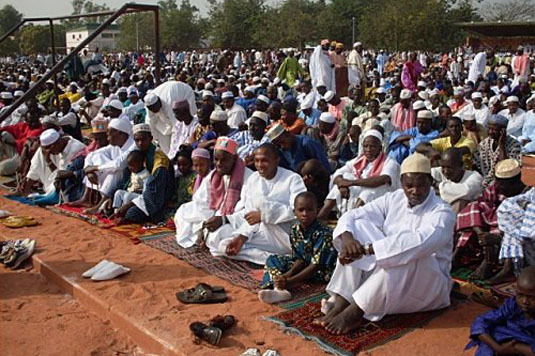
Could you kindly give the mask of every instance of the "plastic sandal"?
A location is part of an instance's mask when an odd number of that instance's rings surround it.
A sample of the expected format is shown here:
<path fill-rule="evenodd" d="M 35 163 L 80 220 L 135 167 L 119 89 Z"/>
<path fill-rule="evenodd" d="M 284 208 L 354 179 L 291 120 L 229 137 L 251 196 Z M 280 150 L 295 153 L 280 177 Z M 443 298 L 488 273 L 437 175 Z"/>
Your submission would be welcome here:
<path fill-rule="evenodd" d="M 193 322 L 195 323 L 190 324 L 190 329 L 194 335 L 196 337 L 207 342 L 212 345 L 218 345 L 222 335 L 222 330 L 216 327 L 206 325 L 202 323 L 198 322 Z"/>
<path fill-rule="evenodd" d="M 38 225 L 38 223 L 33 217 L 29 216 L 12 216 L 5 218 L 2 222 L 6 227 L 13 228 L 19 228 L 33 226 Z"/>
<path fill-rule="evenodd" d="M 200 283 L 194 288 L 186 290 L 176 293 L 176 296 L 179 301 L 185 304 L 202 304 L 223 303 L 227 301 L 227 297 L 226 292 L 223 287 L 212 287 L 204 283 Z"/>

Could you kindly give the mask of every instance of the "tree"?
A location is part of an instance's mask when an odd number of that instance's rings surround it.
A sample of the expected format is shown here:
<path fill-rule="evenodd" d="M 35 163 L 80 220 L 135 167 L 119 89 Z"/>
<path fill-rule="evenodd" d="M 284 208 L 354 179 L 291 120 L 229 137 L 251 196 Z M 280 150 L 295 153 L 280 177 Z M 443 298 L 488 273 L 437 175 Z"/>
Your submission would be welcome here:
<path fill-rule="evenodd" d="M 9 30 L 22 21 L 23 15 L 19 12 L 11 5 L 5 5 L 0 11 L 0 30 L 2 35 L 8 32 Z M 16 53 L 18 50 L 18 33 L 14 33 L 12 37 L 5 40 L 0 44 L 0 55 L 8 55 Z"/>
<path fill-rule="evenodd" d="M 162 46 L 165 48 L 171 48 L 175 49 L 184 48 L 190 48 L 198 46 L 201 38 L 202 30 L 201 24 L 198 15 L 199 9 L 191 5 L 189 0 L 183 0 L 179 8 L 173 0 L 168 0 L 164 2 L 160 0 L 159 5 L 163 11 L 161 17 L 161 30 Z"/>
<path fill-rule="evenodd" d="M 152 12 L 146 12 L 142 13 L 137 13 L 120 16 L 119 23 L 121 34 L 119 41 L 119 47 L 124 50 L 134 50 L 148 48 L 154 48 L 155 39 L 154 32 L 154 16 Z"/>
<path fill-rule="evenodd" d="M 38 53 L 46 53 L 50 47 L 50 29 L 49 25 L 34 25 L 30 24 L 23 27 L 21 31 L 20 44 L 20 49 L 22 53 L 28 55 Z M 55 47 L 65 47 L 65 28 L 61 25 L 54 25 L 54 31 Z"/>
<path fill-rule="evenodd" d="M 433 51 L 448 50 L 458 45 L 462 40 L 461 31 L 455 26 L 455 22 L 479 20 L 479 18 L 470 0 L 463 0 L 457 5 L 454 1 L 440 0 L 379 0 L 367 6 L 360 20 L 359 27 L 362 40 L 366 45 L 376 48 L 384 48 L 396 50 L 405 50 L 420 49 Z"/>
<path fill-rule="evenodd" d="M 352 44 L 352 22 L 353 16 L 357 22 L 361 17 L 365 8 L 369 5 L 382 1 L 370 0 L 353 0 L 349 1 L 345 0 L 332 0 L 323 13 L 319 14 L 320 18 L 318 24 L 324 37 L 347 44 Z M 359 35 L 359 28 L 357 26 L 354 33 L 357 39 Z"/>
<path fill-rule="evenodd" d="M 91 13 L 96 12 L 108 11 L 111 9 L 105 4 L 96 4 L 90 0 L 71 0 L 71 4 L 73 8 L 72 15 L 78 15 Z M 72 29 L 80 26 L 84 24 L 93 23 L 100 23 L 106 20 L 107 16 L 99 16 L 95 17 L 89 17 L 65 20 L 61 22 L 68 29 Z"/>
<path fill-rule="evenodd" d="M 514 21 L 526 21 L 535 20 L 535 0 L 509 0 L 502 3 L 498 2 L 488 5 L 483 13 L 484 18 L 488 21 L 501 21 L 505 22 Z"/>
<path fill-rule="evenodd" d="M 264 4 L 264 0 L 208 0 L 210 5 L 209 14 L 209 22 L 211 26 L 209 33 L 213 46 L 224 48 L 242 49 L 258 47 L 262 45 L 254 35 L 258 26 L 262 24 L 263 16 L 266 10 Z"/>

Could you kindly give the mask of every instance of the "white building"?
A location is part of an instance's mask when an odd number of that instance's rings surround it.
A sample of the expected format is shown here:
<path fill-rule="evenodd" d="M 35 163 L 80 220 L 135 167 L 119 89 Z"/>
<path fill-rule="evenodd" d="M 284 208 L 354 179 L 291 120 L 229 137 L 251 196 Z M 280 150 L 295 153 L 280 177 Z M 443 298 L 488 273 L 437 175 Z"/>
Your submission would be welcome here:
<path fill-rule="evenodd" d="M 113 24 L 109 26 L 87 45 L 85 48 L 92 52 L 98 47 L 100 52 L 107 51 L 116 51 L 119 47 L 119 42 L 120 30 L 118 25 Z M 83 26 L 66 32 L 66 42 L 67 52 L 69 52 L 71 48 L 78 46 L 83 41 L 99 27 L 99 24 L 87 24 Z"/>

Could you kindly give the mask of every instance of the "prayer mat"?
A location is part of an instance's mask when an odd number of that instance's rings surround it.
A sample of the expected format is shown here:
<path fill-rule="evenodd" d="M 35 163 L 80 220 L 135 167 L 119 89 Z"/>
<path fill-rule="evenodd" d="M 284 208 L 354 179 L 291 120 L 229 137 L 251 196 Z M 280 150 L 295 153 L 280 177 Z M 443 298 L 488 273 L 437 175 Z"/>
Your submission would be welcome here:
<path fill-rule="evenodd" d="M 450 274 L 453 280 L 464 283 L 468 283 L 473 284 L 479 287 L 487 289 L 489 287 L 488 286 L 485 281 L 481 280 L 472 280 L 468 277 L 474 272 L 477 267 L 477 264 L 473 269 L 466 267 L 462 267 L 456 270 L 451 272 Z"/>
<path fill-rule="evenodd" d="M 263 273 L 263 267 L 258 265 L 247 262 L 234 260 L 222 257 L 214 257 L 207 250 L 201 249 L 195 246 L 187 249 L 180 247 L 176 242 L 175 233 L 169 234 L 162 233 L 157 236 L 140 237 L 142 242 L 152 247 L 168 253 L 180 259 L 197 268 L 202 269 L 208 273 L 216 276 L 235 285 L 249 290 L 257 294 L 260 289 Z M 325 289 L 325 285 L 321 284 L 304 284 L 298 288 L 292 291 L 292 301 L 306 300 L 311 296 L 323 293 Z"/>
<path fill-rule="evenodd" d="M 346 335 L 334 335 L 325 330 L 324 328 L 313 324 L 314 320 L 323 315 L 320 310 L 320 301 L 315 301 L 283 312 L 271 317 L 264 319 L 281 325 L 285 332 L 294 333 L 308 340 L 316 342 L 320 348 L 327 352 L 337 355 L 353 355 L 357 354 L 361 351 L 370 349 L 384 344 L 392 340 L 396 339 L 413 330 L 424 325 L 434 318 L 443 313 L 446 309 L 432 311 L 407 314 L 389 315 L 378 322 L 369 322 L 361 328 Z"/>
<path fill-rule="evenodd" d="M 516 295 L 516 282 L 510 282 L 502 284 L 491 287 L 491 290 L 498 295 L 507 298 L 512 297 Z"/>
<path fill-rule="evenodd" d="M 9 195 L 3 195 L 4 198 L 11 200 L 27 205 L 35 206 L 33 201 L 34 200 L 23 196 Z"/>
<path fill-rule="evenodd" d="M 85 221 L 91 224 L 99 227 L 108 229 L 117 225 L 113 221 L 101 215 L 97 215 L 87 214 L 83 212 L 87 208 L 79 207 L 74 207 L 68 206 L 64 204 L 59 204 L 61 205 L 47 206 L 45 208 L 55 213 L 63 215 L 77 218 Z"/>

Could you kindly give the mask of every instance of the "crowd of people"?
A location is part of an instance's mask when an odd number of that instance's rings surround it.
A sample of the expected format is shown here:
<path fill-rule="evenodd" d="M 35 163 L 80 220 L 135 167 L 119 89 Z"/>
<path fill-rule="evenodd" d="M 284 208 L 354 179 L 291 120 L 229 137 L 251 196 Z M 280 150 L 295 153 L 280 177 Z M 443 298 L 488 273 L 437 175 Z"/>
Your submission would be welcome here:
<path fill-rule="evenodd" d="M 475 268 L 470 278 L 493 285 L 518 280 L 518 295 L 472 329 L 473 345 L 479 345 L 479 356 L 505 351 L 526 355 L 535 355 L 535 191 L 521 180 L 521 155 L 535 153 L 535 55 L 519 47 L 515 53 L 459 48 L 449 53 L 366 51 L 358 41 L 348 52 L 341 43 L 324 40 L 311 51 L 209 51 L 171 52 L 162 54 L 161 85 L 155 76 L 155 55 L 131 53 L 76 55 L 56 77 L 58 86 L 50 79 L 6 118 L 6 110 L 48 71 L 51 60 L 43 55 L 21 62 L 6 58 L 0 62 L 0 175 L 17 177 L 17 194 L 28 196 L 35 205 L 65 204 L 84 208 L 88 214 L 102 214 L 120 223 L 165 223 L 169 218 L 175 222 L 177 243 L 184 248 L 207 248 L 211 254 L 266 266 L 259 299 L 269 304 L 291 299 L 292 289 L 307 280 L 327 283 L 329 298 L 321 302 L 324 315 L 315 322 L 336 335 L 356 329 L 364 319 L 375 321 L 386 315 L 440 309 L 450 305 L 451 271 L 466 266 Z M 501 329 L 523 324 L 509 335 Z"/>

